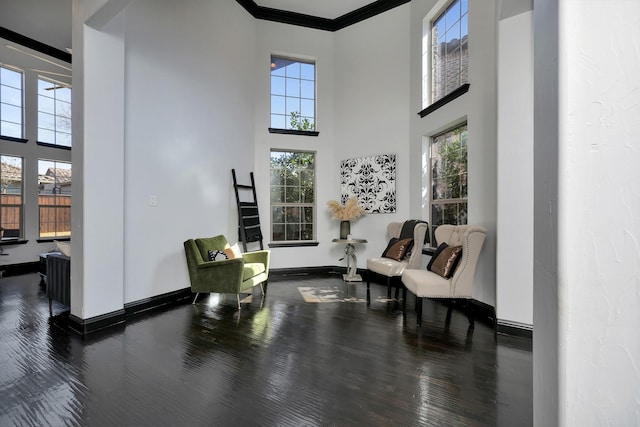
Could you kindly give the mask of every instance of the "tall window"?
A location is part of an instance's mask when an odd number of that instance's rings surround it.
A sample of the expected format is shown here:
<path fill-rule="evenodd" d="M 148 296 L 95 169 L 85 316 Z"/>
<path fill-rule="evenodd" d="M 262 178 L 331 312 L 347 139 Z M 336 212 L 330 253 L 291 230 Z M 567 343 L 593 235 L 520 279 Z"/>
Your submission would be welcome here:
<path fill-rule="evenodd" d="M 430 200 L 431 216 L 430 221 L 433 227 L 443 224 L 467 224 L 467 123 L 432 138 L 430 153 L 431 177 L 431 195 Z"/>
<path fill-rule="evenodd" d="M 310 131 L 315 131 L 315 66 L 314 62 L 308 62 L 276 56 L 271 56 L 271 128 Z"/>
<path fill-rule="evenodd" d="M 71 89 L 68 87 L 39 77 L 38 82 L 38 142 L 67 147 L 71 147 Z"/>
<path fill-rule="evenodd" d="M 0 135 L 7 137 L 19 138 L 23 138 L 23 73 L 3 66 L 0 66 Z"/>
<path fill-rule="evenodd" d="M 39 238 L 46 238 L 71 237 L 71 196 L 72 174 L 71 163 L 57 161 L 43 160 L 38 160 L 38 185 L 39 189 L 38 193 L 39 215 Z"/>
<path fill-rule="evenodd" d="M 290 242 L 311 241 L 315 240 L 315 154 L 311 152 L 296 152 L 272 151 L 270 164 L 271 174 L 270 182 L 271 202 L 271 242 Z"/>
<path fill-rule="evenodd" d="M 0 236 L 3 240 L 10 239 L 19 239 L 22 235 L 23 213 L 23 159 L 19 157 L 0 155 Z"/>
<path fill-rule="evenodd" d="M 430 94 L 430 102 L 432 103 L 442 98 L 464 84 L 468 82 L 468 0 L 455 0 L 439 15 L 431 22 L 430 31 L 430 38 L 424 38 L 425 42 L 429 40 L 430 50 L 423 46 L 423 51 L 425 56 L 430 52 L 431 89 Z M 423 84 L 423 108 L 429 104 L 427 88 Z M 427 58 L 423 58 L 423 69 L 425 62 Z"/>

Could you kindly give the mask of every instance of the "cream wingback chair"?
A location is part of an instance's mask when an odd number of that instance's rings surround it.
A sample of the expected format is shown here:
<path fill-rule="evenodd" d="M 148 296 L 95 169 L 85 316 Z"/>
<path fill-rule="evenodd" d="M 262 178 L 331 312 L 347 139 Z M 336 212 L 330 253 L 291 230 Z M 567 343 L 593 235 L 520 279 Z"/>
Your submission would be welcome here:
<path fill-rule="evenodd" d="M 417 220 L 411 220 L 403 222 L 392 222 L 387 225 L 387 238 L 389 239 L 410 236 L 413 240 L 413 245 L 410 256 L 399 260 L 383 256 L 367 259 L 367 301 L 370 302 L 370 283 L 373 276 L 378 276 L 383 277 L 388 288 L 387 295 L 390 300 L 391 296 L 391 287 L 397 285 L 396 299 L 398 296 L 398 291 L 402 284 L 400 280 L 403 271 L 407 268 L 420 268 L 422 259 L 422 248 L 425 241 L 425 236 L 428 236 L 428 223 Z"/>
<path fill-rule="evenodd" d="M 458 255 L 457 264 L 453 263 L 450 277 L 446 278 L 434 271 L 430 271 L 424 268 L 408 268 L 403 271 L 401 279 L 403 284 L 403 311 L 406 316 L 406 291 L 408 290 L 416 295 L 417 325 L 421 326 L 422 310 L 422 298 L 438 298 L 462 300 L 466 303 L 473 297 L 473 289 L 474 277 L 478 260 L 487 232 L 485 228 L 468 225 L 441 225 L 435 229 L 435 239 L 438 244 L 446 243 L 450 248 L 462 246 L 462 252 Z M 468 312 L 469 324 L 473 327 L 473 318 Z M 438 260 L 439 254 L 434 254 L 434 261 Z M 447 254 L 443 250 L 442 255 Z"/>

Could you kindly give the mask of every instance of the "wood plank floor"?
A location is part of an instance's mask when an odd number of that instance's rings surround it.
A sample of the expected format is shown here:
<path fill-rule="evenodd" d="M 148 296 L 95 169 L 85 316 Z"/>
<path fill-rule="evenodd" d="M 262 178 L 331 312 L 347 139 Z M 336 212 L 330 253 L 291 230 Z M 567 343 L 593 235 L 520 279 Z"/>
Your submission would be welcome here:
<path fill-rule="evenodd" d="M 425 301 L 423 327 L 416 329 L 414 309 L 410 309 L 405 323 L 398 304 L 381 301 L 387 288 L 372 283 L 372 305 L 361 302 L 304 303 L 297 286 L 337 288 L 347 296 L 365 299 L 365 283 L 345 284 L 336 274 L 319 277 L 298 276 L 271 281 L 262 307 L 258 290 L 252 301 L 237 312 L 234 297 L 213 295 L 194 305 L 179 305 L 130 320 L 123 327 L 83 339 L 66 332 L 49 320 L 47 300 L 35 274 L 0 279 L 0 426 L 506 426 L 532 426 L 532 356 L 530 340 L 496 336 L 490 326 L 478 322 L 470 331 L 465 315 L 455 310 L 448 328 L 445 324 L 446 308 L 441 303 Z M 414 300 L 408 298 L 408 306 L 413 308 Z M 62 308 L 54 304 L 54 313 Z"/>

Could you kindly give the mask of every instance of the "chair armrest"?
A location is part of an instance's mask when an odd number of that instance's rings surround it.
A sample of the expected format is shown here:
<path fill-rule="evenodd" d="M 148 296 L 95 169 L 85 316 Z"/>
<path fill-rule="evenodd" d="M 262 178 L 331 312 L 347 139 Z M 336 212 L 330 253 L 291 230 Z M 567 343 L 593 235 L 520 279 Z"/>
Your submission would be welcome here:
<path fill-rule="evenodd" d="M 270 250 L 259 250 L 255 251 L 243 253 L 243 258 L 245 262 L 256 263 L 262 263 L 265 265 L 265 269 L 268 275 L 270 259 Z"/>

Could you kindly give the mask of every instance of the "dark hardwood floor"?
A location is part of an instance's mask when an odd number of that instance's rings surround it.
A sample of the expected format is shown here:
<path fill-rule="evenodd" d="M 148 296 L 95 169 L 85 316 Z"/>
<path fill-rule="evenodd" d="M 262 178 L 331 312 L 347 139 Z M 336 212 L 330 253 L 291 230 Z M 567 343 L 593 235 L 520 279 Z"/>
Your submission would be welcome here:
<path fill-rule="evenodd" d="M 304 303 L 297 286 L 337 287 L 352 296 L 366 298 L 366 284 L 346 284 L 336 275 L 317 277 L 298 276 L 271 281 L 262 308 L 258 289 L 253 302 L 236 311 L 235 297 L 211 295 L 195 305 L 177 305 L 128 320 L 126 326 L 81 338 L 56 325 L 64 319 L 50 320 L 47 301 L 35 274 L 0 279 L 0 426 L 500 426 L 532 426 L 532 356 L 530 340 L 495 335 L 491 327 L 479 322 L 469 331 L 466 315 L 454 310 L 449 326 L 445 326 L 446 307 L 438 302 L 425 301 L 422 327 L 417 329 L 412 297 L 408 298 L 409 313 L 405 323 L 398 304 L 380 301 L 386 294 L 385 286 L 372 284 L 372 305 L 361 302 Z M 54 314 L 63 308 L 54 304 Z"/>

